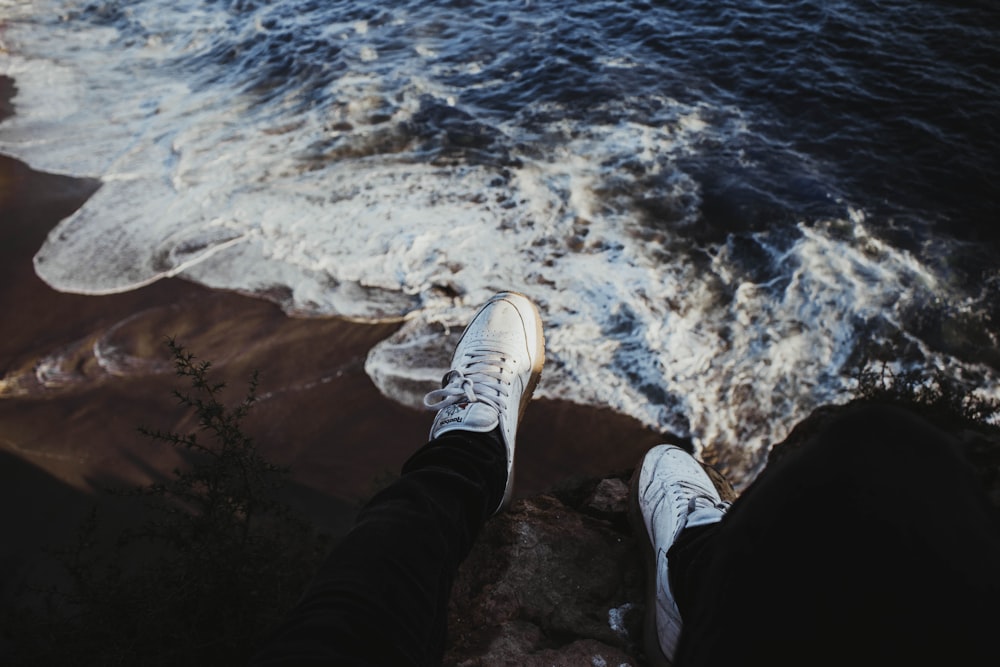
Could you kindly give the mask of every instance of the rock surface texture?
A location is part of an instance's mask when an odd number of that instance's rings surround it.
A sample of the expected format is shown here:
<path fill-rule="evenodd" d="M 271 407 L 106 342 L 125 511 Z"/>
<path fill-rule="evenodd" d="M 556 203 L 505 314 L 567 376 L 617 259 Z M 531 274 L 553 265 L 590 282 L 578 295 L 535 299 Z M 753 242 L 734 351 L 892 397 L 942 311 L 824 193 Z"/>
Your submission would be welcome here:
<path fill-rule="evenodd" d="M 485 527 L 469 558 L 464 562 L 453 590 L 449 624 L 450 648 L 443 664 L 467 667 L 510 665 L 536 666 L 571 665 L 638 665 L 636 640 L 642 617 L 642 574 L 636 548 L 627 520 L 628 474 L 621 474 L 514 503 L 509 510 L 494 517 Z"/>
<path fill-rule="evenodd" d="M 459 667 L 590 667 L 645 666 L 641 645 L 642 620 L 645 610 L 643 573 L 637 544 L 628 521 L 629 470 L 605 477 L 571 483 L 545 494 L 518 501 L 488 522 L 468 559 L 462 565 L 453 590 L 449 618 L 449 647 L 443 665 Z M 1000 510 L 1000 438 L 997 434 L 963 430 L 956 433 L 961 447 L 976 469 L 994 505 Z M 793 429 L 787 439 L 771 448 L 769 464 L 800 446 L 842 407 L 821 407 Z M 705 466 L 725 499 L 737 497 L 732 487 L 712 468 Z"/>
<path fill-rule="evenodd" d="M 629 470 L 606 477 L 568 484 L 552 492 L 514 503 L 511 508 L 489 521 L 469 557 L 462 566 L 452 594 L 449 623 L 449 649 L 443 664 L 464 667 L 524 666 L 529 667 L 615 667 L 644 665 L 640 639 L 645 603 L 640 555 L 628 521 Z M 714 470 L 708 469 L 726 497 L 735 498 L 735 492 Z"/>

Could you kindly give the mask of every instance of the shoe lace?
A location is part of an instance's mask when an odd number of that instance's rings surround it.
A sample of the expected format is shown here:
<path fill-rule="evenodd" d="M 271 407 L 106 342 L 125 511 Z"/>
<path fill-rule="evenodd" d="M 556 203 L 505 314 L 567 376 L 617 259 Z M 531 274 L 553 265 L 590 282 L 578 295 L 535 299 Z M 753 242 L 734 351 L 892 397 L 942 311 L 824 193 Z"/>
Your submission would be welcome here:
<path fill-rule="evenodd" d="M 732 502 L 726 501 L 716 502 L 715 499 L 707 495 L 698 495 L 690 498 L 688 504 L 688 512 L 689 514 L 699 509 L 715 509 L 725 513 L 730 507 Z"/>
<path fill-rule="evenodd" d="M 511 380 L 506 377 L 515 375 L 517 360 L 489 347 L 482 346 L 467 349 L 457 368 L 453 368 L 445 374 L 442 384 L 442 388 L 431 391 L 424 398 L 424 404 L 428 409 L 437 410 L 459 403 L 483 402 L 494 408 L 504 417 L 508 411 L 507 399 L 510 395 Z"/>
<path fill-rule="evenodd" d="M 718 501 L 710 495 L 706 494 L 703 487 L 695 482 L 682 479 L 675 482 L 674 491 L 678 498 L 691 494 L 686 506 L 680 503 L 677 504 L 678 519 L 686 523 L 686 519 L 698 510 L 716 510 L 722 514 L 726 513 L 731 505 L 729 501 Z"/>

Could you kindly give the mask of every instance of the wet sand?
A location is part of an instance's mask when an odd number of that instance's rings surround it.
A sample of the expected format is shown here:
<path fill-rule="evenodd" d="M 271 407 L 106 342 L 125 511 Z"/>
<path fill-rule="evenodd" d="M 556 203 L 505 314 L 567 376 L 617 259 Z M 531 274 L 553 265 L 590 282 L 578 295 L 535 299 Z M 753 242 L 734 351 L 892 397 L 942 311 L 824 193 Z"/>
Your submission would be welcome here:
<path fill-rule="evenodd" d="M 139 436 L 137 426 L 189 429 L 191 418 L 177 407 L 170 390 L 181 385 L 171 370 L 164 339 L 171 335 L 201 359 L 212 360 L 218 379 L 227 381 L 232 398 L 238 400 L 253 369 L 260 370 L 260 399 L 246 426 L 268 456 L 292 468 L 293 501 L 329 531 L 343 531 L 379 480 L 395 473 L 411 451 L 424 442 L 432 415 L 403 407 L 382 397 L 362 370 L 367 350 L 394 331 L 396 325 L 364 325 L 333 318 L 292 319 L 270 302 L 230 292 L 211 290 L 180 279 L 167 279 L 135 291 L 111 296 L 84 296 L 55 292 L 35 275 L 31 258 L 57 222 L 79 208 L 100 184 L 96 181 L 41 173 L 12 158 L 0 156 L 0 312 L 4 313 L 0 350 L 0 506 L 7 535 L 0 543 L 0 561 L 8 574 L 0 598 L 30 569 L 45 544 L 65 544 L 103 484 L 141 484 L 167 475 L 180 461 L 175 451 Z M 533 495 L 569 478 L 630 468 L 647 448 L 664 437 L 621 415 L 562 402 L 537 400 L 530 406 L 519 433 L 516 496 Z M 4 113 L 4 86 L 11 93 L 9 80 L 0 79 L 0 121 Z"/>

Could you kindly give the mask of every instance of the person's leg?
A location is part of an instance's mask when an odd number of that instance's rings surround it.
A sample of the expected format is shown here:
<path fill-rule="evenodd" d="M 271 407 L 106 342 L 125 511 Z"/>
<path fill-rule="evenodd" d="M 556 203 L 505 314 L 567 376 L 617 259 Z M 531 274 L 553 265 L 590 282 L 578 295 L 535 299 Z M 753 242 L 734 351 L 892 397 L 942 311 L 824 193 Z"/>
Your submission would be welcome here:
<path fill-rule="evenodd" d="M 710 524 L 691 528 L 682 531 L 678 538 L 669 549 L 666 556 L 671 565 L 670 572 L 670 583 L 679 614 L 686 619 L 701 593 L 700 587 L 704 579 L 704 569 L 711 561 L 716 534 L 723 524 L 721 521 Z"/>
<path fill-rule="evenodd" d="M 507 477 L 505 448 L 497 433 L 452 432 L 439 437 L 418 451 L 404 466 L 400 479 L 374 497 L 359 514 L 356 525 L 333 551 L 303 597 L 253 663 L 257 665 L 325 664 L 350 665 L 431 665 L 440 661 L 444 646 L 447 603 L 454 575 L 487 518 L 493 513 L 502 498 Z"/>
<path fill-rule="evenodd" d="M 430 431 L 432 440 L 405 463 L 400 479 L 373 498 L 360 513 L 355 528 L 336 546 L 297 606 L 252 661 L 252 665 L 331 665 L 422 666 L 439 664 L 444 650 L 448 598 L 454 577 L 486 519 L 501 508 L 510 498 L 516 428 L 541 372 L 545 354 L 538 309 L 523 295 L 502 292 L 488 301 L 475 316 L 459 342 L 442 387 L 428 394 L 427 406 L 439 410 Z"/>
<path fill-rule="evenodd" d="M 907 411 L 884 407 L 864 407 L 848 410 L 793 454 L 775 464 L 745 491 L 719 525 L 684 535 L 670 552 L 683 626 L 675 664 L 682 666 L 730 664 L 1000 664 L 1000 646 L 994 638 L 1000 619 L 1000 527 L 979 482 L 948 436 Z"/>
<path fill-rule="evenodd" d="M 675 593 L 678 576 L 671 546 L 693 533 L 713 529 L 721 520 L 729 505 L 722 500 L 715 486 L 701 465 L 685 450 L 673 445 L 659 445 L 645 454 L 632 479 L 630 517 L 634 531 L 641 541 L 646 573 L 646 614 L 643 639 L 647 661 L 654 667 L 671 665 L 682 630 L 682 616 Z"/>

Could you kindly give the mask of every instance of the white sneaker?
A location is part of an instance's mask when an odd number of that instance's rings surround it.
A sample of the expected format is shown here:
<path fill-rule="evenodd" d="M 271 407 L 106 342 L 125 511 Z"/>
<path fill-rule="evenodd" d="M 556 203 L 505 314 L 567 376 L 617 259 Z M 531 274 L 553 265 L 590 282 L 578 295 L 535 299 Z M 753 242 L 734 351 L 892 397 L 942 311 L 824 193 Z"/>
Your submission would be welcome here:
<path fill-rule="evenodd" d="M 729 507 L 729 502 L 723 502 L 713 483 L 697 460 L 681 448 L 671 445 L 660 445 L 647 452 L 632 482 L 632 518 L 636 533 L 645 537 L 644 557 L 646 562 L 647 604 L 645 638 L 647 658 L 652 666 L 669 665 L 673 661 L 682 626 L 681 617 L 670 586 L 667 553 L 683 529 L 719 522 Z"/>
<path fill-rule="evenodd" d="M 430 431 L 431 439 L 454 430 L 489 432 L 499 427 L 507 452 L 507 482 L 505 492 L 497 512 L 509 502 L 513 486 L 513 465 L 517 427 L 539 379 L 544 361 L 544 342 L 540 315 L 536 306 L 524 295 L 512 292 L 503 292 L 494 296 L 482 306 L 465 330 L 456 348 L 449 372 L 443 377 L 442 388 L 429 392 L 423 400 L 428 408 L 439 410 Z"/>

